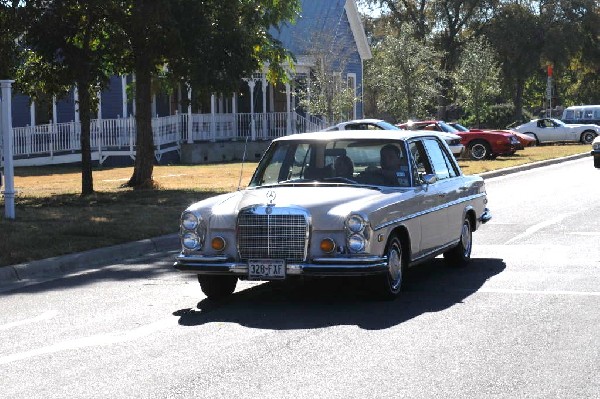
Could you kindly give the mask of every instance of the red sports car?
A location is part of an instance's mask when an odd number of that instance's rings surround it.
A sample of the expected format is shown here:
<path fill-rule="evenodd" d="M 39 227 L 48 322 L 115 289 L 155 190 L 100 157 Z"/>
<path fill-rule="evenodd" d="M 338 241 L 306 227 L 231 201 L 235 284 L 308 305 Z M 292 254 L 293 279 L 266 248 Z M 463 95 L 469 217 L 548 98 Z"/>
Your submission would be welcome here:
<path fill-rule="evenodd" d="M 536 140 L 530 136 L 513 130 L 488 129 L 485 130 L 481 129 L 470 129 L 456 122 L 448 123 L 448 124 L 460 131 L 464 131 L 479 132 L 484 131 L 501 132 L 514 134 L 517 138 L 521 144 L 523 148 L 536 145 Z"/>
<path fill-rule="evenodd" d="M 493 159 L 500 155 L 513 155 L 517 150 L 522 148 L 521 144 L 516 136 L 511 133 L 499 131 L 466 131 L 460 131 L 443 121 L 435 120 L 408 122 L 397 126 L 405 129 L 416 130 L 429 130 L 446 132 L 456 134 L 461 137 L 461 142 L 466 148 L 465 155 L 474 160 Z"/>

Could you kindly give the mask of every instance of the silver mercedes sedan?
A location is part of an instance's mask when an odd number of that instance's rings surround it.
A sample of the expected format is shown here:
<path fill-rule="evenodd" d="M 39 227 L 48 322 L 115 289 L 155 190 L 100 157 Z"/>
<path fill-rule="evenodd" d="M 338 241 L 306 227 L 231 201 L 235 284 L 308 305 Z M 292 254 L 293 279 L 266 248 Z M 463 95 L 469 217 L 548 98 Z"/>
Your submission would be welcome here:
<path fill-rule="evenodd" d="M 311 276 L 354 276 L 365 279 L 377 298 L 394 299 L 401 291 L 406 269 L 442 254 L 449 265 L 461 266 L 469 263 L 472 247 L 472 233 L 490 219 L 484 182 L 481 177 L 463 175 L 446 142 L 430 131 L 371 131 L 321 132 L 292 135 L 274 140 L 262 158 L 246 189 L 197 202 L 183 212 L 180 223 L 181 251 L 174 266 L 178 270 L 197 274 L 201 289 L 208 298 L 219 299 L 234 293 L 238 279 L 259 280 L 280 280 Z"/>

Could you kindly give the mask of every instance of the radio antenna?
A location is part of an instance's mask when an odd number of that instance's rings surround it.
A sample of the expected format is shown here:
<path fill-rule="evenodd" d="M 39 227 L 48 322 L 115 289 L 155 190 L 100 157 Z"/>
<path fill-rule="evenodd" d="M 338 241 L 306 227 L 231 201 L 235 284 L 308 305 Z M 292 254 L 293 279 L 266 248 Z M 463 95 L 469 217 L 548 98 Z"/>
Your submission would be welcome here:
<path fill-rule="evenodd" d="M 249 136 L 246 136 L 243 155 L 241 168 L 240 175 L 238 183 L 237 191 L 241 190 L 240 189 L 242 179 L 243 175 L 243 170 L 246 158 L 247 145 Z"/>

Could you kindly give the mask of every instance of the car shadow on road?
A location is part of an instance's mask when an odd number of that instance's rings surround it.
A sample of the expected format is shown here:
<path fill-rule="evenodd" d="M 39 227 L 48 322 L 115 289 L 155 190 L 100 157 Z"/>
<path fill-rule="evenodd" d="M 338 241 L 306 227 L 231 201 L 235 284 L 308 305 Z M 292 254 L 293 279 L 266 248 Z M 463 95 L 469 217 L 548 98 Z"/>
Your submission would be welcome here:
<path fill-rule="evenodd" d="M 319 328 L 338 325 L 355 325 L 368 330 L 386 329 L 426 313 L 438 312 L 461 303 L 468 297 L 479 290 L 486 281 L 503 271 L 506 266 L 502 259 L 473 259 L 470 265 L 464 268 L 448 268 L 440 258 L 409 270 L 405 275 L 405 291 L 395 301 L 379 301 L 372 299 L 371 292 L 361 279 L 353 278 L 318 279 L 302 282 L 272 282 L 259 285 L 237 292 L 224 300 L 216 301 L 205 299 L 198 303 L 196 308 L 180 309 L 172 314 L 179 317 L 179 324 L 183 326 L 195 326 L 213 322 L 229 322 L 252 328 L 280 330 Z"/>

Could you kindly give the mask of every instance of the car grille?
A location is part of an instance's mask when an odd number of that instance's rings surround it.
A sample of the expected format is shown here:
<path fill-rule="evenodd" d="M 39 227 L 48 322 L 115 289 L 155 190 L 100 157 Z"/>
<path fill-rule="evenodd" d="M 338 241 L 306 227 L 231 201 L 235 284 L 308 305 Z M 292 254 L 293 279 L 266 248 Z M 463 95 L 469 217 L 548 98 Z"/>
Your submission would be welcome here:
<path fill-rule="evenodd" d="M 308 232 L 308 216 L 300 210 L 268 207 L 244 209 L 238 214 L 237 229 L 238 250 L 242 260 L 267 258 L 276 259 L 284 259 L 288 261 L 303 261 L 306 257 L 306 252 Z"/>

